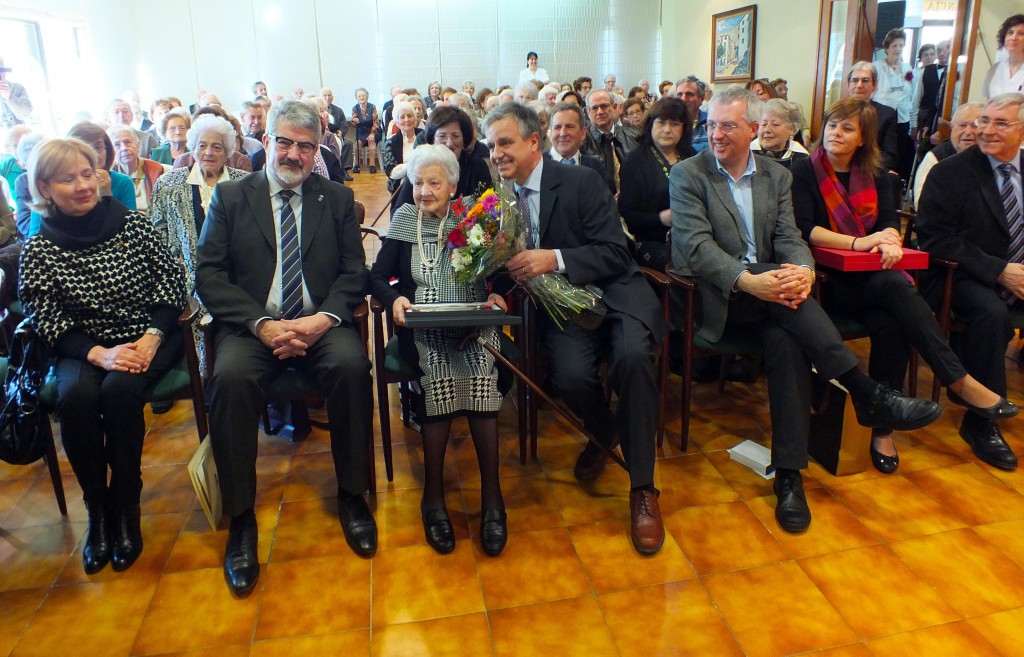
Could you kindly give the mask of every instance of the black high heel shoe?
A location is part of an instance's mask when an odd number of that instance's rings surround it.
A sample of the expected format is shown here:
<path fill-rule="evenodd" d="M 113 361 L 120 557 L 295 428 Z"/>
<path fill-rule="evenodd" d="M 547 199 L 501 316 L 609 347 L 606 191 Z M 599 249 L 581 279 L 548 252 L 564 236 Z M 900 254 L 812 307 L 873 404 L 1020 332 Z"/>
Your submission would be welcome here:
<path fill-rule="evenodd" d="M 1006 399 L 1001 397 L 998 403 L 988 407 L 979 407 L 971 404 L 950 388 L 946 388 L 946 392 L 949 400 L 988 420 L 997 421 L 1011 418 L 1017 415 L 1019 410 L 1017 406 Z"/>
<path fill-rule="evenodd" d="M 891 474 L 895 472 L 899 465 L 899 457 L 898 453 L 891 456 L 883 454 L 878 451 L 874 448 L 874 443 L 872 438 L 870 445 L 870 453 L 873 466 L 879 471 L 885 474 Z"/>
<path fill-rule="evenodd" d="M 87 575 L 95 574 L 104 568 L 111 560 L 110 528 L 106 511 L 102 505 L 98 505 L 94 508 L 87 505 L 89 524 L 82 552 L 83 566 Z"/>
<path fill-rule="evenodd" d="M 442 507 L 441 509 L 427 510 L 421 510 L 421 514 L 423 523 L 426 540 L 431 547 L 440 554 L 449 554 L 455 550 L 454 530 L 446 509 Z"/>
<path fill-rule="evenodd" d="M 503 550 L 507 543 L 508 538 L 507 523 L 507 515 L 505 509 L 490 509 L 484 510 L 481 520 L 480 537 L 482 550 L 489 556 L 498 556 Z"/>

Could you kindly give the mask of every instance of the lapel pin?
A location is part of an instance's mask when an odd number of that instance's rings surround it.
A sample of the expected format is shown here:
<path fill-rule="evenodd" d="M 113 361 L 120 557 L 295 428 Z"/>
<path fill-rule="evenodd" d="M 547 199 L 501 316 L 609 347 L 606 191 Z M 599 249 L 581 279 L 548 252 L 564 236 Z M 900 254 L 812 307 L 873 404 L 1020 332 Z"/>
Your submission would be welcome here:
<path fill-rule="evenodd" d="M 323 196 L 322 194 L 318 196 L 318 202 L 322 202 L 323 198 Z"/>

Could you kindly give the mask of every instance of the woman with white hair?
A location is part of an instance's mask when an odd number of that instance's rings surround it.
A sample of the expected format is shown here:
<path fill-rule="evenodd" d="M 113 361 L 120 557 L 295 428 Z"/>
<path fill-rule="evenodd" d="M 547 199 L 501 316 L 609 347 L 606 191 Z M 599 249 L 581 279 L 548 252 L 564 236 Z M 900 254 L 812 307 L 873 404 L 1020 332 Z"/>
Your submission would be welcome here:
<path fill-rule="evenodd" d="M 140 142 L 135 130 L 125 125 L 115 125 L 108 128 L 107 133 L 112 143 L 115 154 L 114 164 L 112 169 L 131 178 L 135 188 L 136 208 L 140 210 L 147 210 L 150 204 L 153 188 L 160 176 L 170 171 L 171 167 L 139 156 Z"/>
<path fill-rule="evenodd" d="M 389 177 L 388 184 L 388 191 L 392 193 L 397 189 L 405 175 L 405 167 L 401 166 L 411 154 L 415 146 L 416 137 L 423 131 L 418 126 L 418 121 L 414 106 L 407 101 L 397 101 L 393 107 L 394 123 L 398 125 L 398 132 L 387 140 L 382 147 L 382 158 L 385 174 Z"/>
<path fill-rule="evenodd" d="M 497 417 L 502 397 L 498 390 L 498 374 L 493 357 L 472 340 L 463 350 L 461 343 L 475 328 L 406 329 L 406 313 L 414 303 L 469 302 L 508 310 L 503 297 L 488 293 L 484 280 L 465 285 L 456 282 L 447 238 L 460 220 L 453 209 L 460 172 L 459 161 L 447 146 L 426 144 L 412 152 L 407 163 L 408 180 L 413 190 L 414 203 L 401 206 L 396 212 L 370 275 L 370 289 L 372 295 L 392 309 L 402 358 L 417 371 L 423 394 L 414 401 L 422 428 L 425 474 L 421 513 L 427 542 L 442 555 L 455 550 L 455 534 L 445 506 L 443 480 L 444 460 L 452 417 L 467 416 L 480 468 L 482 512 L 480 538 L 483 551 L 493 557 L 501 552 L 507 541 L 506 515 L 499 482 Z M 482 338 L 498 349 L 498 331 L 492 327 L 479 330 Z"/>
<path fill-rule="evenodd" d="M 802 118 L 800 109 L 796 105 L 778 98 L 773 98 L 761 104 L 761 116 L 757 138 L 751 142 L 750 148 L 755 153 L 772 159 L 789 168 L 794 161 L 809 157 L 807 150 L 794 140 L 794 135 L 799 131 Z"/>
<path fill-rule="evenodd" d="M 184 302 L 184 286 L 180 272 L 146 216 L 98 193 L 97 173 L 100 163 L 95 149 L 79 139 L 53 139 L 38 145 L 29 159 L 29 176 L 33 207 L 41 216 L 41 231 L 26 242 L 21 259 L 20 297 L 37 333 L 56 355 L 57 408 L 65 451 L 82 491 L 89 518 L 82 553 L 84 572 L 94 575 L 109 563 L 119 572 L 131 567 L 143 549 L 140 502 L 142 488 L 141 461 L 145 432 L 144 395 L 182 356 L 182 335 L 176 321 Z"/>

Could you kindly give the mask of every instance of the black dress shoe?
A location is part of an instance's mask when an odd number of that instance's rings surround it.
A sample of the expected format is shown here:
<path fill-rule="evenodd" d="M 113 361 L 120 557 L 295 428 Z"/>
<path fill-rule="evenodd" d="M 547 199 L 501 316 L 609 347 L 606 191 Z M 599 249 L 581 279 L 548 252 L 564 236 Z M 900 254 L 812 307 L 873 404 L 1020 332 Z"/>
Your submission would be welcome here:
<path fill-rule="evenodd" d="M 773 486 L 777 499 L 775 514 L 776 520 L 781 528 L 790 533 L 798 533 L 807 529 L 811 521 L 811 515 L 806 500 L 800 472 L 794 470 L 778 469 Z"/>
<path fill-rule="evenodd" d="M 604 471 L 608 458 L 604 451 L 589 442 L 588 443 L 578 457 L 574 467 L 574 475 L 577 480 L 582 481 L 590 481 L 596 479 Z"/>
<path fill-rule="evenodd" d="M 940 417 L 943 410 L 940 405 L 932 401 L 903 396 L 884 385 L 878 384 L 868 403 L 863 406 L 854 402 L 854 406 L 858 422 L 865 427 L 898 431 L 912 430 L 926 426 Z"/>
<path fill-rule="evenodd" d="M 1018 463 L 1017 457 L 1005 441 L 998 426 L 992 422 L 978 423 L 964 421 L 961 425 L 959 434 L 971 448 L 974 454 L 982 461 L 996 468 L 1006 471 L 1015 471 Z"/>
<path fill-rule="evenodd" d="M 996 421 L 1012 418 L 1018 414 L 1018 407 L 1006 399 L 1001 397 L 998 403 L 988 407 L 978 407 L 968 402 L 950 388 L 947 388 L 947 397 L 954 403 L 960 405 L 979 416 L 987 420 Z"/>
<path fill-rule="evenodd" d="M 117 512 L 112 532 L 112 554 L 111 563 L 114 571 L 121 572 L 131 567 L 142 552 L 143 544 L 141 529 L 141 512 L 139 503 L 122 508 Z"/>
<path fill-rule="evenodd" d="M 84 570 L 88 574 L 94 574 L 100 571 L 110 562 L 112 553 L 109 538 L 109 519 L 102 504 L 91 507 L 87 505 L 89 524 L 82 553 Z"/>
<path fill-rule="evenodd" d="M 378 171 L 377 170 L 376 166 L 372 165 L 371 165 L 369 169 L 370 174 L 374 174 Z"/>
<path fill-rule="evenodd" d="M 891 456 L 883 454 L 875 449 L 872 441 L 870 445 L 870 452 L 872 463 L 877 470 L 885 474 L 891 474 L 895 472 L 899 465 L 899 455 L 895 454 Z"/>
<path fill-rule="evenodd" d="M 339 516 L 346 540 L 351 549 L 360 556 L 367 557 L 373 556 L 377 548 L 377 527 L 374 519 L 362 495 L 355 495 L 343 493 L 339 498 Z"/>
<path fill-rule="evenodd" d="M 454 551 L 456 545 L 453 526 L 445 508 L 429 510 L 420 510 L 426 539 L 429 545 L 440 554 L 449 554 Z"/>
<path fill-rule="evenodd" d="M 258 530 L 254 511 L 250 509 L 242 514 L 232 518 L 224 558 L 224 574 L 227 585 L 233 594 L 240 597 L 248 595 L 256 585 L 260 572 L 257 550 Z"/>
<path fill-rule="evenodd" d="M 167 400 L 163 401 L 151 402 L 151 412 L 154 414 L 164 414 L 168 412 L 173 408 L 175 401 L 173 400 Z"/>
<path fill-rule="evenodd" d="M 498 556 L 506 546 L 508 538 L 507 523 L 507 515 L 505 509 L 488 509 L 483 512 L 481 522 L 480 533 L 481 547 L 488 556 Z"/>

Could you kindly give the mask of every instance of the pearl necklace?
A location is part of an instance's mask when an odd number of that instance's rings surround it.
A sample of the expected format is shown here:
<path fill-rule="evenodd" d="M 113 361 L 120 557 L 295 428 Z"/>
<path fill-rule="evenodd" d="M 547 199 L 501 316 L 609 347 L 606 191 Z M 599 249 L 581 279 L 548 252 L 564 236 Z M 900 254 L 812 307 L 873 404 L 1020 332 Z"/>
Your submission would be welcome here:
<path fill-rule="evenodd" d="M 432 260 L 427 259 L 424 252 L 422 237 L 422 222 L 423 214 L 422 209 L 418 209 L 417 222 L 417 243 L 419 254 L 423 267 L 429 270 L 433 270 L 439 262 L 443 248 L 441 248 L 445 219 L 439 219 L 439 225 L 435 243 L 438 247 L 438 251 L 435 258 Z M 444 215 L 445 218 L 449 215 L 451 202 L 450 201 Z"/>

